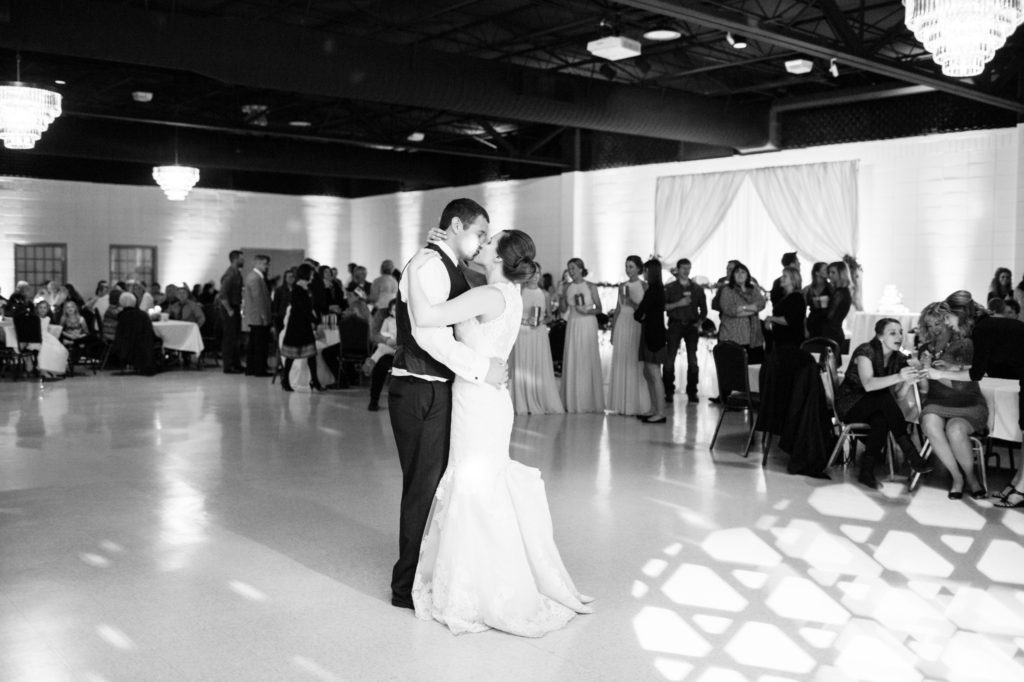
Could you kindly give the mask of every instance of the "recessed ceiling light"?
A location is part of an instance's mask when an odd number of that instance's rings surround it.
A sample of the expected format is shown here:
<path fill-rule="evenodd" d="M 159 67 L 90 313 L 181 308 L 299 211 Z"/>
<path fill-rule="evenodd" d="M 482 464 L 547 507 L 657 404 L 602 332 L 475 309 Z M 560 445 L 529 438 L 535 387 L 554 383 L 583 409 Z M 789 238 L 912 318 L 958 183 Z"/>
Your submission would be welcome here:
<path fill-rule="evenodd" d="M 293 127 L 305 128 L 311 126 L 311 123 L 309 121 L 299 120 L 294 120 L 289 122 L 289 125 Z"/>
<path fill-rule="evenodd" d="M 66 82 L 67 81 L 58 79 L 53 82 L 57 85 L 66 85 Z"/>
<path fill-rule="evenodd" d="M 587 50 L 595 56 L 612 61 L 627 59 L 639 56 L 642 50 L 639 42 L 623 36 L 615 35 L 587 42 Z"/>
<path fill-rule="evenodd" d="M 643 37 L 648 40 L 655 41 L 668 41 L 675 40 L 681 37 L 681 32 L 670 27 L 660 26 L 643 33 Z"/>
<path fill-rule="evenodd" d="M 150 91 L 144 91 L 138 90 L 131 93 L 132 98 L 135 102 L 142 103 L 148 103 L 152 101 L 154 94 Z"/>
<path fill-rule="evenodd" d="M 810 72 L 813 68 L 813 61 L 806 59 L 793 59 L 785 61 L 785 67 L 788 72 L 795 75 L 802 75 Z"/>
<path fill-rule="evenodd" d="M 425 137 L 425 133 L 418 131 L 414 131 L 408 135 L 406 139 L 411 142 L 420 142 L 424 141 Z"/>

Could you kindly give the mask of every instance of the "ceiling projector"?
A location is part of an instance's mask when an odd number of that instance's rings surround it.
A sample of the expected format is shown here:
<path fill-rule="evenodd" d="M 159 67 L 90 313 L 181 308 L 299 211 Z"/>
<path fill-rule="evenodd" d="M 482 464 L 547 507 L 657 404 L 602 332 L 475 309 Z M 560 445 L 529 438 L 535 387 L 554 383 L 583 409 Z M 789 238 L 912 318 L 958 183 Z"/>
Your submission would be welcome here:
<path fill-rule="evenodd" d="M 635 57 L 641 55 L 641 46 L 639 42 L 622 36 L 610 36 L 588 42 L 587 50 L 595 56 L 614 61 Z"/>

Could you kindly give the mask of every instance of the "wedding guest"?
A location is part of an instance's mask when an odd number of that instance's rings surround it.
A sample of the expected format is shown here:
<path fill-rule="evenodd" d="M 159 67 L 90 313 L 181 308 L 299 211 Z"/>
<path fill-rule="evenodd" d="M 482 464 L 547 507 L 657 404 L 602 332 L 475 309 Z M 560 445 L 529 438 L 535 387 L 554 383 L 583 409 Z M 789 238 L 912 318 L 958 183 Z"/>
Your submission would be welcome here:
<path fill-rule="evenodd" d="M 369 299 L 373 304 L 375 309 L 382 310 L 386 309 L 391 300 L 394 299 L 398 292 L 398 282 L 392 274 L 395 268 L 392 260 L 385 260 L 381 262 L 380 275 L 374 279 L 370 286 Z"/>
<path fill-rule="evenodd" d="M 291 294 L 295 285 L 295 268 L 289 268 L 284 272 L 281 285 L 274 290 L 272 301 L 272 313 L 275 339 L 284 328 L 284 321 L 286 314 L 287 308 L 291 300 Z"/>
<path fill-rule="evenodd" d="M 698 402 L 697 389 L 699 378 L 697 351 L 701 326 L 707 316 L 708 309 L 704 288 L 689 278 L 691 263 L 689 259 L 683 258 L 676 263 L 675 280 L 665 287 L 665 308 L 668 316 L 666 360 L 663 367 L 663 383 L 666 403 L 672 403 L 675 390 L 675 360 L 681 345 L 685 343 L 687 362 L 686 392 L 689 402 Z"/>
<path fill-rule="evenodd" d="M 315 311 L 321 318 L 329 314 L 340 315 L 348 306 L 345 290 L 336 278 L 335 271 L 332 267 L 324 265 L 319 268 L 319 277 L 313 282 L 309 288 Z"/>
<path fill-rule="evenodd" d="M 242 271 L 245 262 L 244 253 L 240 250 L 232 250 L 229 254 L 229 265 L 220 279 L 220 291 L 217 296 L 218 308 L 221 319 L 222 341 L 221 354 L 224 374 L 243 373 L 240 358 L 241 312 L 243 280 Z"/>
<path fill-rule="evenodd" d="M 946 302 L 936 302 L 925 307 L 920 314 L 918 357 L 927 377 L 918 384 L 922 401 L 921 426 L 936 455 L 952 476 L 952 483 L 947 496 L 951 499 L 961 499 L 966 489 L 973 499 L 983 499 L 987 494 L 975 475 L 971 435 L 987 430 L 989 410 L 978 382 L 970 379 L 969 368 L 973 361 L 973 341 L 960 333 L 958 326 L 950 325 L 957 319 Z"/>
<path fill-rule="evenodd" d="M 295 359 L 304 357 L 309 368 L 311 379 L 310 385 L 313 390 L 324 391 L 317 377 L 316 346 L 317 323 L 309 293 L 310 284 L 314 277 L 314 271 L 310 265 L 304 263 L 296 270 L 296 285 L 292 292 L 292 299 L 287 316 L 284 336 L 280 351 L 285 360 L 285 365 L 282 380 L 282 390 L 290 392 L 294 390 L 290 383 L 290 373 Z"/>
<path fill-rule="evenodd" d="M 643 364 L 643 375 L 647 385 L 652 411 L 640 420 L 649 424 L 664 423 L 667 419 L 664 413 L 664 390 L 662 380 L 662 366 L 666 360 L 665 295 L 662 280 L 662 263 L 655 258 L 644 263 L 644 274 L 648 285 L 642 300 L 634 313 L 634 317 L 642 326 L 638 357 Z"/>
<path fill-rule="evenodd" d="M 1001 267 L 996 269 L 994 276 L 990 284 L 987 300 L 997 299 L 1007 301 L 1014 299 L 1014 288 L 1012 282 L 1012 272 L 1007 268 Z"/>
<path fill-rule="evenodd" d="M 1013 293 L 1014 301 L 1016 304 L 1018 319 L 1024 322 L 1024 276 L 1014 289 Z"/>
<path fill-rule="evenodd" d="M 828 263 L 822 262 L 816 262 L 812 269 L 812 281 L 803 291 L 806 304 L 810 309 L 806 320 L 807 336 L 811 338 L 824 336 L 827 320 L 828 306 L 830 302 L 833 289 L 828 277 Z"/>
<path fill-rule="evenodd" d="M 843 329 L 843 324 L 852 304 L 852 296 L 850 290 L 851 281 L 847 264 L 841 260 L 828 265 L 828 276 L 833 288 L 826 313 L 821 335 L 832 340 L 839 344 L 840 352 L 836 358 L 841 363 L 841 356 L 845 335 Z"/>
<path fill-rule="evenodd" d="M 547 324 L 552 320 L 550 294 L 540 287 L 541 275 L 541 265 L 535 262 L 536 271 L 522 286 L 521 293 L 524 314 L 519 333 L 514 345 L 509 366 L 511 378 L 511 390 L 515 412 L 519 414 L 561 414 L 565 411 L 554 374 L 552 354 L 548 336 L 549 330 Z"/>
<path fill-rule="evenodd" d="M 792 267 L 786 267 L 783 271 L 780 284 L 782 295 L 773 305 L 772 316 L 767 319 L 767 323 L 773 334 L 775 347 L 789 346 L 794 347 L 798 346 L 803 342 L 807 307 L 805 298 L 802 292 L 802 281 L 799 269 Z"/>
<path fill-rule="evenodd" d="M 642 299 L 647 286 L 639 277 L 644 268 L 643 262 L 639 256 L 631 255 L 625 261 L 626 282 L 619 285 L 617 306 L 613 315 L 611 340 L 613 347 L 608 397 L 606 408 L 616 414 L 631 415 L 647 415 L 651 412 L 648 389 L 643 384 L 644 366 L 639 356 L 640 348 L 641 324 L 633 316 Z"/>
<path fill-rule="evenodd" d="M 35 310 L 39 322 L 41 342 L 40 344 L 32 343 L 26 344 L 29 349 L 38 351 L 37 362 L 37 367 L 41 375 L 45 378 L 56 378 L 66 373 L 69 355 L 68 351 L 58 338 L 49 333 L 49 328 L 52 323 L 52 310 L 47 300 L 41 300 L 36 303 Z"/>
<path fill-rule="evenodd" d="M 154 307 L 154 301 L 152 296 L 149 292 L 144 281 L 130 280 L 127 283 L 129 287 L 128 291 L 133 294 L 137 302 L 136 307 L 148 314 L 148 311 Z"/>
<path fill-rule="evenodd" d="M 721 312 L 720 303 L 721 295 L 723 290 L 728 284 L 735 266 L 740 262 L 736 260 L 728 260 L 726 267 L 726 272 L 725 276 L 718 279 L 715 286 L 716 290 L 710 306 L 712 310 Z"/>
<path fill-rule="evenodd" d="M 219 294 L 213 282 L 211 281 L 204 284 L 199 292 L 194 294 L 194 296 L 199 303 L 205 306 L 215 304 Z"/>
<path fill-rule="evenodd" d="M 156 352 L 156 337 L 152 323 L 147 313 L 138 306 L 135 296 L 131 293 L 123 293 L 119 300 L 120 312 L 118 313 L 114 346 L 122 362 L 132 365 L 139 374 L 150 377 L 158 371 Z"/>
<path fill-rule="evenodd" d="M 397 321 L 395 314 L 398 299 L 394 296 L 388 303 L 387 308 L 379 310 L 374 313 L 370 334 L 371 343 L 376 344 L 376 351 L 364 362 L 363 373 L 371 377 L 370 398 L 368 411 L 379 411 L 379 400 L 384 384 L 393 364 L 393 358 L 397 345 Z"/>
<path fill-rule="evenodd" d="M 775 279 L 770 290 L 769 299 L 773 306 L 786 295 L 782 286 L 782 274 L 780 277 Z M 797 252 L 785 252 L 781 259 L 781 264 L 783 269 L 790 268 L 795 268 L 799 273 L 801 266 Z"/>
<path fill-rule="evenodd" d="M 174 288 L 175 300 L 168 304 L 167 311 L 169 319 L 181 321 L 194 322 L 201 330 L 206 322 L 206 314 L 202 306 L 190 297 L 190 291 L 187 285 Z M 182 351 L 182 366 L 190 367 L 193 353 Z M 168 292 L 172 288 L 168 285 Z"/>
<path fill-rule="evenodd" d="M 244 276 L 242 292 L 242 321 L 243 331 L 247 331 L 249 335 L 246 351 L 246 365 L 245 372 L 246 376 L 265 377 L 270 375 L 266 368 L 270 342 L 271 304 L 266 278 L 270 263 L 270 257 L 259 253 L 254 258 L 253 269 Z"/>
<path fill-rule="evenodd" d="M 836 409 L 843 422 L 869 423 L 870 427 L 860 465 L 858 481 L 869 488 L 876 489 L 880 487 L 873 471 L 890 433 L 916 472 L 925 473 L 928 469 L 908 434 L 904 415 L 897 401 L 906 399 L 914 384 L 922 378 L 923 373 L 908 365 L 907 359 L 900 351 L 903 338 L 902 325 L 892 318 L 883 318 L 876 323 L 872 340 L 859 346 L 854 350 L 849 367 L 837 392 Z"/>
<path fill-rule="evenodd" d="M 72 299 L 64 302 L 64 312 L 61 319 L 61 325 L 60 342 L 68 349 L 71 365 L 76 364 L 83 355 L 88 356 L 93 355 L 96 349 L 96 339 L 91 333 L 87 320 L 81 315 L 77 304 Z"/>
<path fill-rule="evenodd" d="M 368 274 L 367 267 L 358 265 L 351 270 L 352 275 L 352 279 L 345 287 L 345 292 L 352 292 L 358 290 L 361 292 L 361 298 L 364 300 L 371 300 L 372 285 L 366 281 Z"/>
<path fill-rule="evenodd" d="M 588 272 L 581 258 L 573 258 L 568 261 L 567 268 L 570 281 L 562 285 L 560 295 L 560 310 L 567 318 L 567 323 L 562 372 L 562 399 L 568 413 L 603 412 L 604 406 L 602 372 L 599 352 L 597 315 L 603 312 L 596 285 L 585 280 Z"/>
<path fill-rule="evenodd" d="M 97 319 L 101 320 L 110 304 L 109 296 L 110 290 L 110 284 L 105 280 L 98 280 L 94 293 L 86 302 L 86 306 L 95 312 Z"/>
<path fill-rule="evenodd" d="M 100 327 L 102 340 L 107 343 L 113 343 L 116 337 L 117 326 L 119 315 L 122 310 L 120 303 L 120 296 L 126 292 L 120 292 L 117 302 L 109 303 L 101 320 Z M 111 295 L 119 290 L 112 289 Z M 132 299 L 134 302 L 134 295 Z"/>
<path fill-rule="evenodd" d="M 758 364 L 762 361 L 764 340 L 759 315 L 766 305 L 764 295 L 754 281 L 745 265 L 737 260 L 726 285 L 722 287 L 720 299 L 720 318 L 719 341 L 731 341 L 747 349 L 748 361 L 752 364 Z"/>
<path fill-rule="evenodd" d="M 162 291 L 161 283 L 153 281 L 149 287 L 149 292 L 154 305 L 155 306 L 160 306 L 162 309 L 166 307 L 167 303 L 167 297 L 166 293 Z"/>

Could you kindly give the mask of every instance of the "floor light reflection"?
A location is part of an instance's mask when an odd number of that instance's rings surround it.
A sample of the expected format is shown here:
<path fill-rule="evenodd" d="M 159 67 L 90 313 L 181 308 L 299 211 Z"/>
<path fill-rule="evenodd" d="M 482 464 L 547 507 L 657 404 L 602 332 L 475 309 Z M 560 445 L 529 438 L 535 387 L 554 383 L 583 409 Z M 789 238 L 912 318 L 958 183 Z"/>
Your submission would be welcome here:
<path fill-rule="evenodd" d="M 814 668 L 815 662 L 806 652 L 775 625 L 758 622 L 746 622 L 726 646 L 725 650 L 737 663 L 772 670 L 795 673 L 808 673 Z"/>
<path fill-rule="evenodd" d="M 917 536 L 908 532 L 891 530 L 887 532 L 874 554 L 874 558 L 889 570 L 897 571 L 907 575 L 949 577 L 954 569 L 953 565 L 945 559 Z"/>
<path fill-rule="evenodd" d="M 743 611 L 749 602 L 709 567 L 683 563 L 662 586 L 662 592 L 676 604 L 734 612 Z"/>
<path fill-rule="evenodd" d="M 712 649 L 711 645 L 678 614 L 671 610 L 659 607 L 645 606 L 633 620 L 634 629 L 641 647 L 647 651 L 699 658 L 708 655 Z"/>
<path fill-rule="evenodd" d="M 882 519 L 885 513 L 881 506 L 858 487 L 848 483 L 817 488 L 811 493 L 808 501 L 810 505 L 820 513 L 829 516 L 851 518 L 866 521 L 878 521 Z"/>
<path fill-rule="evenodd" d="M 991 579 L 998 582 L 1017 584 L 1024 584 L 1024 546 L 1018 543 L 998 539 L 992 541 L 984 552 L 978 563 L 978 570 Z"/>
<path fill-rule="evenodd" d="M 775 566 L 781 562 L 782 558 L 778 553 L 752 531 L 746 528 L 736 528 L 716 531 L 709 534 L 701 546 L 711 557 L 718 561 L 763 567 Z"/>
<path fill-rule="evenodd" d="M 104 641 L 115 648 L 126 651 L 135 649 L 135 644 L 123 631 L 113 626 L 105 624 L 99 624 L 96 629 L 98 635 Z"/>
<path fill-rule="evenodd" d="M 800 621 L 840 625 L 848 621 L 851 614 L 810 580 L 796 577 L 786 577 L 772 591 L 765 603 L 774 612 L 781 617 Z"/>

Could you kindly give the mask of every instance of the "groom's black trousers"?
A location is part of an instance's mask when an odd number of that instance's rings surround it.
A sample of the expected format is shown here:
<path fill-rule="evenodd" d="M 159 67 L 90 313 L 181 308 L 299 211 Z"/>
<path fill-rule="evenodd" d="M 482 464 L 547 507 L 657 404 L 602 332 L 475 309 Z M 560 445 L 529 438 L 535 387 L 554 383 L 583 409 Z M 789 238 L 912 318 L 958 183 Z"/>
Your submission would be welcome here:
<path fill-rule="evenodd" d="M 435 492 L 447 465 L 450 439 L 450 425 L 452 409 L 451 383 L 421 380 L 413 377 L 393 376 L 389 387 L 388 408 L 403 474 L 403 486 L 400 517 L 399 558 L 393 569 L 392 584 L 393 597 L 402 601 L 411 600 L 411 594 L 422 538 Z"/>

